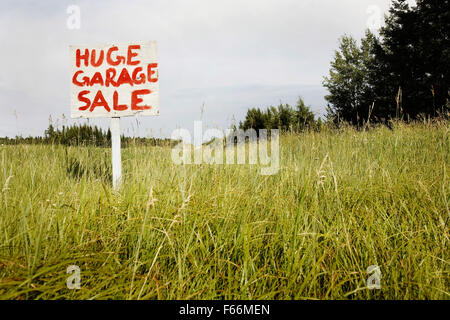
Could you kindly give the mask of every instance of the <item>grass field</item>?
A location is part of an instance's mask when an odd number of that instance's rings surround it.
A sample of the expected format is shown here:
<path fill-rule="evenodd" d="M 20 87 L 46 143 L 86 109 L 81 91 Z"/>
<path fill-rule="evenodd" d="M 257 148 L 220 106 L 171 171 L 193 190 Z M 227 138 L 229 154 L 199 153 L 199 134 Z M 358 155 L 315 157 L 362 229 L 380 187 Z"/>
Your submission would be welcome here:
<path fill-rule="evenodd" d="M 124 182 L 120 192 L 114 194 L 110 181 L 110 149 L 88 147 L 38 146 L 0 146 L 0 299 L 449 299 L 450 273 L 449 262 L 449 179 L 450 143 L 448 122 L 407 125 L 399 123 L 391 130 L 383 126 L 361 133 L 351 128 L 285 135 L 280 138 L 281 157 L 279 173 L 272 176 L 261 176 L 257 165 L 196 165 L 176 166 L 171 159 L 171 149 L 162 147 L 131 147 L 123 150 Z M 78 265 L 81 271 L 81 290 L 69 290 L 66 286 L 68 265 Z M 369 265 L 379 265 L 382 274 L 380 290 L 369 290 L 366 286 Z"/>

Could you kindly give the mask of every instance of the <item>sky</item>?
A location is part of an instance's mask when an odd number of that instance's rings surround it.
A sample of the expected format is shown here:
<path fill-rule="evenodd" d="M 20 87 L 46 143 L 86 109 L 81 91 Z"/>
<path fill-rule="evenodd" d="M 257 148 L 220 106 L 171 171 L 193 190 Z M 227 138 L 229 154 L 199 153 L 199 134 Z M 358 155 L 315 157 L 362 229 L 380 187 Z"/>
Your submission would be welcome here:
<path fill-rule="evenodd" d="M 373 28 L 383 21 L 383 16 L 389 8 L 390 0 L 221 0 L 166 0 L 42 1 L 1 0 L 0 5 L 0 136 L 42 136 L 51 119 L 54 125 L 82 123 L 88 120 L 70 120 L 70 87 L 71 83 L 69 45 L 91 45 L 113 43 L 126 43 L 153 40 L 157 40 L 160 89 L 159 116 L 151 117 L 122 118 L 121 130 L 125 135 L 169 137 L 175 128 L 193 129 L 194 121 L 202 120 L 204 127 L 227 128 L 243 119 L 248 108 L 256 107 L 264 108 L 282 103 L 288 103 L 294 106 L 300 95 L 318 116 L 324 115 L 327 91 L 322 85 L 323 77 L 328 74 L 331 61 L 339 43 L 339 38 L 345 34 L 360 39 L 368 27 Z M 67 22 L 71 15 L 66 9 L 75 4 L 80 10 L 80 29 L 68 29 Z M 90 119 L 88 123 L 107 128 L 110 119 Z"/>

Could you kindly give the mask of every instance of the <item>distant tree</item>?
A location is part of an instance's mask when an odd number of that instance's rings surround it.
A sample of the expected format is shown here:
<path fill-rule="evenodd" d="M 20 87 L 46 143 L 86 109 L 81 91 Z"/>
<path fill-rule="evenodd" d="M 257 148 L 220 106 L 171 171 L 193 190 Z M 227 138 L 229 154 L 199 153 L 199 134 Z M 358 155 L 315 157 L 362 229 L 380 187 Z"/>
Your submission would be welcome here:
<path fill-rule="evenodd" d="M 297 102 L 297 104 L 295 114 L 295 130 L 297 131 L 301 131 L 305 129 L 313 127 L 315 125 L 315 121 L 314 114 L 311 110 L 310 106 L 307 106 L 304 102 L 302 98 L 300 97 Z M 320 117 L 319 120 L 320 122 Z"/>
<path fill-rule="evenodd" d="M 263 111 L 259 108 L 252 108 L 247 111 L 244 121 L 240 123 L 239 128 L 246 130 L 252 128 L 256 130 L 263 129 L 278 129 L 284 132 L 289 131 L 301 131 L 314 126 L 314 115 L 308 106 L 307 107 L 301 97 L 299 99 L 295 109 L 288 104 L 281 104 L 276 108 L 272 106 Z"/>
<path fill-rule="evenodd" d="M 45 131 L 45 138 L 52 140 L 54 139 L 55 134 L 55 130 L 52 124 L 53 123 L 50 123 L 48 128 Z"/>
<path fill-rule="evenodd" d="M 265 128 L 267 121 L 266 117 L 262 111 L 258 108 L 252 108 L 248 110 L 244 120 L 244 122 L 240 122 L 240 128 L 247 129 L 251 128 L 256 129 L 256 130 Z"/>
<path fill-rule="evenodd" d="M 372 63 L 373 57 L 373 46 L 376 40 L 374 35 L 368 30 L 365 37 L 359 46 L 355 39 L 350 36 L 343 36 L 340 40 L 339 50 L 335 51 L 334 59 L 331 63 L 331 67 L 329 76 L 324 78 L 323 84 L 329 90 L 330 94 L 325 97 L 328 102 L 327 117 L 335 121 L 341 119 L 355 124 L 359 124 L 366 120 L 368 116 L 371 103 L 372 89 L 369 83 L 369 69 Z"/>
<path fill-rule="evenodd" d="M 280 129 L 281 131 L 286 132 L 290 130 L 293 130 L 296 122 L 296 114 L 294 109 L 288 104 L 282 105 L 284 104 L 280 104 L 277 111 L 278 115 L 278 124 L 274 127 Z"/>

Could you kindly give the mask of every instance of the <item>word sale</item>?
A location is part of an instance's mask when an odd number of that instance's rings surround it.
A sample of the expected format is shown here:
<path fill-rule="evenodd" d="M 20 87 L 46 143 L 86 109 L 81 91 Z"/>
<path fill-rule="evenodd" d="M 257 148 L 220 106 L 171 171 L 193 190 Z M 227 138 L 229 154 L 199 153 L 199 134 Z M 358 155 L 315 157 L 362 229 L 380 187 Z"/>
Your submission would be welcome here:
<path fill-rule="evenodd" d="M 109 112 L 112 110 L 103 95 L 101 90 L 98 90 L 92 102 L 92 104 L 90 99 L 86 97 L 90 92 L 89 90 L 85 90 L 78 93 L 78 100 L 85 103 L 85 105 L 79 107 L 79 110 L 88 110 L 88 108 L 91 113 L 96 107 L 103 107 Z M 150 94 L 152 90 L 144 89 L 142 90 L 136 90 L 132 91 L 131 96 L 131 110 L 139 111 L 151 109 L 151 106 L 145 105 L 137 105 L 144 100 L 138 95 Z M 128 106 L 124 104 L 121 105 L 118 103 L 119 97 L 118 91 L 114 91 L 113 98 L 113 110 L 118 111 L 123 111 L 128 109 Z"/>

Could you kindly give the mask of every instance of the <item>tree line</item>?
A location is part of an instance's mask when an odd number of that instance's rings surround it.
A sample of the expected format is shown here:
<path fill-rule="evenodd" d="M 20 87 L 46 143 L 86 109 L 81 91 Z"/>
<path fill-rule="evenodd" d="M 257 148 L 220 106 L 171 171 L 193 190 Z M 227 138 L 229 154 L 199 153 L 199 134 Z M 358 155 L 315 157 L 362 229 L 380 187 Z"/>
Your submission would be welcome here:
<path fill-rule="evenodd" d="M 277 107 L 272 106 L 263 111 L 259 108 L 252 108 L 248 110 L 244 120 L 239 123 L 239 128 L 245 130 L 252 128 L 256 130 L 263 129 L 279 129 L 284 132 L 290 131 L 297 132 L 309 129 L 318 129 L 321 125 L 321 120 L 315 121 L 314 113 L 311 110 L 309 106 L 306 106 L 302 98 L 300 96 L 295 108 L 287 104 L 281 104 Z"/>
<path fill-rule="evenodd" d="M 50 123 L 43 136 L 31 137 L 0 138 L 0 145 L 3 144 L 9 145 L 14 144 L 57 144 L 69 146 L 86 146 L 107 147 L 111 147 L 111 134 L 110 130 L 104 130 L 94 125 L 94 126 L 86 124 L 74 124 L 70 126 L 62 126 L 62 128 L 55 128 L 52 123 Z M 175 142 L 168 139 L 150 138 L 136 137 L 127 137 L 123 135 L 121 137 L 121 146 L 126 147 L 133 145 L 164 146 L 173 145 Z"/>

